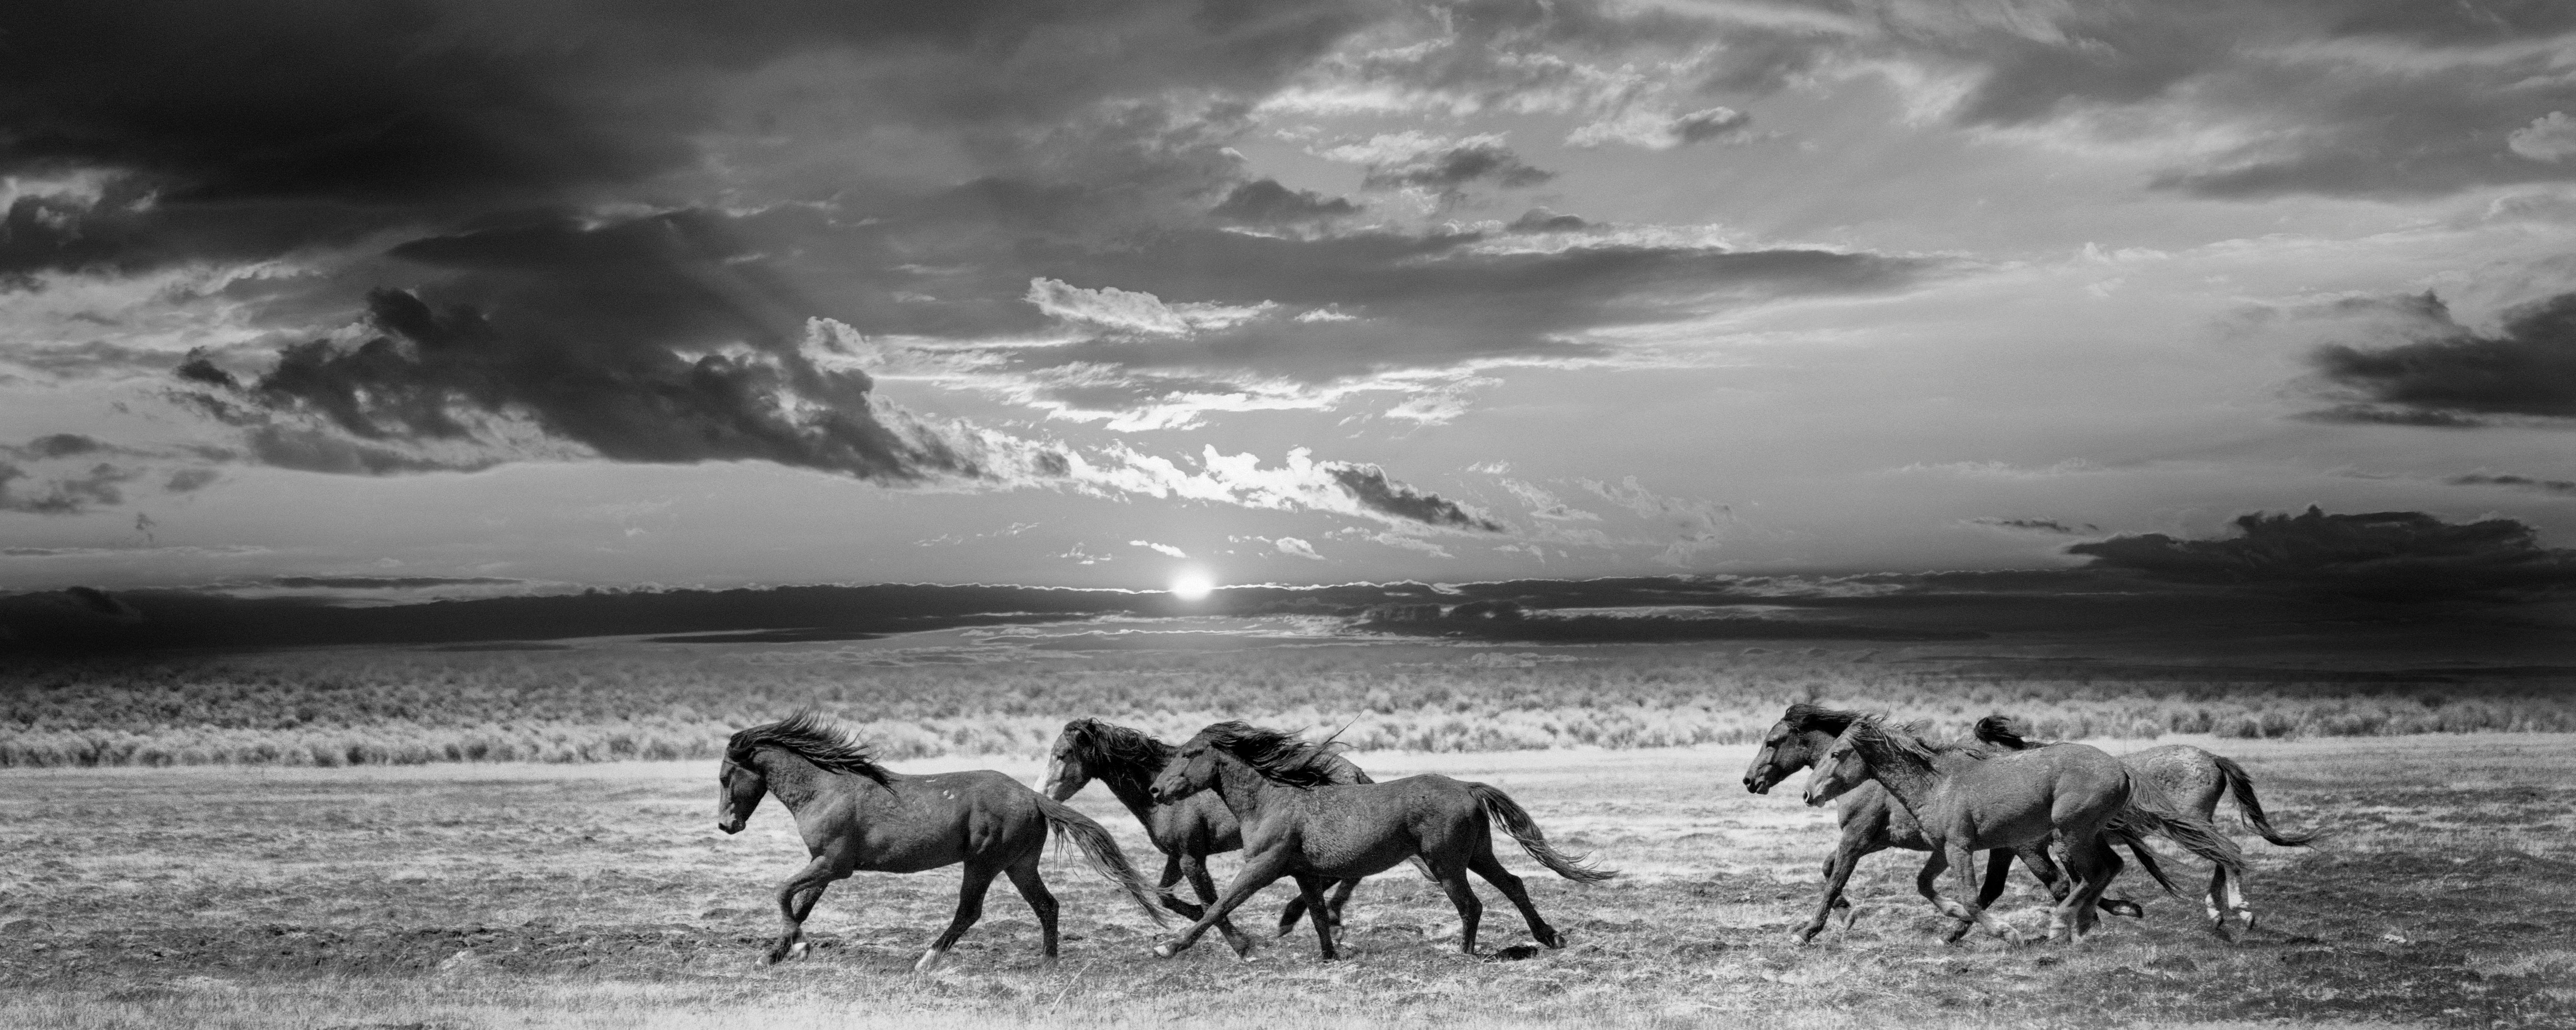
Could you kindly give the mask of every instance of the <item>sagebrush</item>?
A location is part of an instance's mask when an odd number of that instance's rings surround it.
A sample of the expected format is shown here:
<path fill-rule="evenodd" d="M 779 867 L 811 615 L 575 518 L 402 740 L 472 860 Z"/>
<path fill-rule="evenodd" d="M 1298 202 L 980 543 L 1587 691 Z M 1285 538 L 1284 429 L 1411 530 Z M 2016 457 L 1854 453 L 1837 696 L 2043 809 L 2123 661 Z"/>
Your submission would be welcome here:
<path fill-rule="evenodd" d="M 1359 748 L 1451 751 L 1683 745 L 1751 740 L 1789 700 L 1828 699 L 1951 728 L 1997 710 L 2028 719 L 2039 736 L 2141 738 L 2181 732 L 2244 737 L 2576 730 L 2576 690 L 2561 680 L 2409 680 L 2318 672 L 2311 678 L 2176 672 L 2101 676 L 2057 669 L 2017 672 L 1968 661 L 1895 662 L 1818 653 L 1758 653 L 1675 647 L 1514 653 L 1482 648 L 1314 647 L 1194 654 L 1131 654 L 905 666 L 834 660 L 834 653 L 615 646 L 527 652 L 356 650 L 20 664 L 0 669 L 0 767 L 252 764 L 319 765 L 712 758 L 731 730 L 809 705 L 848 723 L 897 759 L 955 753 L 1035 755 L 1068 718 L 1097 715 L 1178 738 L 1217 718 L 1241 718 L 1284 726 L 1341 728 L 1341 739 Z"/>

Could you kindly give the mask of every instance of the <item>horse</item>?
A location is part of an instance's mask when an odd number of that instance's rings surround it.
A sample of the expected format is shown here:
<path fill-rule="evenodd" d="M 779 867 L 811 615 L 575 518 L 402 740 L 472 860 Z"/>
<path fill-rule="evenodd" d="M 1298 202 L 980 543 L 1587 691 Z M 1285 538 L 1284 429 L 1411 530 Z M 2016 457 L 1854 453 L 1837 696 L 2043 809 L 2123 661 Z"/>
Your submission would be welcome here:
<path fill-rule="evenodd" d="M 1237 819 L 1243 842 L 1244 865 L 1208 914 L 1153 950 L 1168 959 L 1194 944 L 1216 921 L 1282 875 L 1295 879 L 1315 926 L 1324 960 L 1340 957 L 1326 920 L 1323 884 L 1378 873 L 1412 858 L 1422 862 L 1456 907 L 1461 919 L 1460 950 L 1473 957 L 1482 905 L 1465 876 L 1471 870 L 1498 889 L 1517 907 L 1540 945 L 1561 949 L 1567 941 L 1536 910 L 1521 879 L 1506 869 L 1495 855 L 1487 820 L 1503 827 L 1535 860 L 1562 877 L 1582 883 L 1599 883 L 1617 875 L 1555 850 L 1529 815 L 1503 792 L 1490 786 L 1429 773 L 1371 785 L 1334 783 L 1325 760 L 1331 747 L 1237 722 L 1220 722 L 1194 735 L 1154 781 L 1152 797 L 1169 804 L 1205 790 L 1216 794 Z"/>
<path fill-rule="evenodd" d="M 813 859 L 778 888 L 778 903 L 785 927 L 765 958 L 771 964 L 807 953 L 801 925 L 828 885 L 857 871 L 912 873 L 963 863 L 963 880 L 954 919 L 914 966 L 924 974 L 942 965 L 951 946 L 981 918 L 984 897 L 995 875 L 1007 875 L 1041 923 L 1041 957 L 1051 965 L 1058 956 L 1057 903 L 1039 876 L 1040 860 L 1049 835 L 1076 843 L 1094 869 L 1114 882 L 1158 925 L 1167 925 L 1138 874 L 1103 827 L 1061 803 L 1036 792 L 1001 772 L 983 770 L 927 775 L 897 774 L 879 764 L 870 751 L 807 710 L 783 720 L 742 729 L 729 739 L 719 771 L 718 827 L 727 834 L 739 833 L 765 796 L 774 795 L 790 810 Z"/>
<path fill-rule="evenodd" d="M 1812 918 L 1792 933 L 1798 942 L 1808 941 L 1825 928 L 1834 909 L 1852 909 L 1843 892 L 1861 857 L 1891 848 L 1932 851 L 1911 813 L 1893 802 L 1877 783 L 1865 783 L 1837 797 L 1840 841 L 1823 866 L 1824 886 Z M 1861 713 L 1802 703 L 1792 704 L 1770 729 L 1742 781 L 1749 792 L 1763 795 L 1792 774 L 1814 767 L 1833 742 Z M 2072 887 L 2041 845 L 2017 851 L 1998 851 L 1989 856 L 1986 880 L 1978 896 L 1979 907 L 1991 905 L 2003 892 L 2015 853 L 2054 896 L 2062 900 Z M 2133 901 L 2115 898 L 2099 901 L 2102 910 L 2135 918 L 2143 917 L 2143 908 Z M 2153 852 L 2140 852 L 2138 840 L 2121 840 L 2151 868 Z M 2003 741 L 1987 741 L 1998 748 L 2021 749 Z"/>
<path fill-rule="evenodd" d="M 2288 832 L 2274 828 L 2255 793 L 2251 777 L 2239 763 L 2194 746 L 2175 744 L 2144 749 L 2121 757 L 2124 766 L 2153 783 L 2184 810 L 2213 823 L 2221 795 L 2233 795 L 2241 820 L 2268 842 L 2283 847 L 2309 846 L 2322 835 L 2318 832 Z M 2246 932 L 2254 929 L 2258 920 L 2243 892 L 2243 875 L 2224 866 L 2214 866 L 2204 901 L 2211 933 L 2227 940 L 2226 915 L 2236 914 Z M 2026 740 L 2010 720 L 1997 714 L 1980 719 L 1974 730 L 1977 739 L 2017 750 L 2049 745 Z"/>
<path fill-rule="evenodd" d="M 1981 904 L 1972 906 L 1940 893 L 1935 886 L 1943 870 L 1956 865 L 1956 887 L 1971 887 L 1973 851 L 2044 844 L 2053 837 L 2064 849 L 2076 887 L 2052 909 L 2048 938 L 2064 931 L 2076 943 L 2095 926 L 2094 906 L 2122 865 L 2110 842 L 2117 831 L 2162 833 L 2209 861 L 2242 870 L 2236 845 L 2199 819 L 2174 809 L 2151 782 L 2140 781 L 2113 757 L 2087 745 L 2069 744 L 1979 758 L 1960 751 L 1937 751 L 1909 732 L 1865 716 L 1854 720 L 1829 749 L 1805 789 L 1808 803 L 1816 806 L 1873 778 L 1916 819 L 1933 852 L 1917 879 L 1918 890 L 1940 910 L 1963 924 L 1947 938 L 1954 942 L 1974 925 L 2017 945 L 2022 935 L 1992 919 Z"/>
<path fill-rule="evenodd" d="M 1158 894 L 1165 907 L 1194 921 L 1218 895 L 1204 862 L 1207 855 L 1238 850 L 1243 845 L 1236 817 L 1215 794 L 1195 794 L 1172 803 L 1159 803 L 1151 795 L 1152 779 L 1172 763 L 1179 749 L 1139 730 L 1087 718 L 1067 722 L 1051 752 L 1042 791 L 1057 801 L 1068 801 L 1096 778 L 1142 823 L 1152 844 L 1166 856 Z M 1336 753 L 1319 759 L 1333 783 L 1373 783 L 1365 773 Z M 1214 925 L 1240 960 L 1250 961 L 1253 942 L 1221 918 Z M 1359 880 L 1341 880 L 1331 899 L 1327 922 L 1338 932 L 1343 908 Z M 1278 921 L 1278 935 L 1287 936 L 1305 915 L 1303 895 L 1288 900 Z M 1202 903 L 1192 905 L 1171 894 L 1174 883 L 1186 877 Z"/>

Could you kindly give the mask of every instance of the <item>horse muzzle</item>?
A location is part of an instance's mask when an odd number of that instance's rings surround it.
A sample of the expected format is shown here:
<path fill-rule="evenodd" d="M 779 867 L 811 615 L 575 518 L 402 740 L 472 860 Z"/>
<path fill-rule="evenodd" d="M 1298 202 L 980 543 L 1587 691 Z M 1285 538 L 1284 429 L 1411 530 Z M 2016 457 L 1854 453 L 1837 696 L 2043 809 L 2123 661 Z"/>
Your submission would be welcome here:
<path fill-rule="evenodd" d="M 730 835 L 737 834 L 744 829 L 747 821 L 739 818 L 720 818 L 717 822 L 717 828 L 726 834 Z"/>
<path fill-rule="evenodd" d="M 1760 795 L 1766 795 L 1777 782 L 1768 777 L 1757 774 L 1747 774 L 1742 781 L 1745 788 L 1749 793 Z"/>

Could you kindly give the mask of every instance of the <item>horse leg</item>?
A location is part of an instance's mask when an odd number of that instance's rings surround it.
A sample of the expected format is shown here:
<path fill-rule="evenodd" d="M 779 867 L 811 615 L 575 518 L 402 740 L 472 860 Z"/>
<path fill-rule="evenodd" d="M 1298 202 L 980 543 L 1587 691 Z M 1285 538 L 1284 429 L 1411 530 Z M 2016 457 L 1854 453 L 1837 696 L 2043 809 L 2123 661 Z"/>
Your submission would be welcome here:
<path fill-rule="evenodd" d="M 1343 912 L 1345 905 L 1361 882 L 1359 878 L 1340 880 L 1333 891 L 1329 900 L 1330 907 L 1329 922 L 1337 934 L 1344 926 Z"/>
<path fill-rule="evenodd" d="M 965 863 L 958 904 L 952 923 L 935 941 L 916 964 L 915 972 L 924 974 L 934 971 L 944 962 L 948 951 L 960 937 L 980 919 L 985 895 L 991 882 L 1001 870 L 976 859 Z"/>
<path fill-rule="evenodd" d="M 1059 948 L 1058 903 L 1040 878 L 1040 851 L 1032 851 L 1027 857 L 1007 868 L 1004 872 L 1029 905 L 1040 923 L 1042 935 L 1041 950 L 1044 961 L 1051 966 L 1056 963 Z"/>
<path fill-rule="evenodd" d="M 1176 853 L 1166 854 L 1166 860 L 1158 888 L 1158 899 L 1165 908 L 1192 920 L 1199 918 L 1204 912 L 1202 906 L 1184 901 L 1172 891 L 1173 886 L 1184 878 L 1181 856 Z M 1213 895 L 1210 889 L 1205 895 Z"/>
<path fill-rule="evenodd" d="M 1980 908 L 1990 907 L 2006 890 L 2013 860 L 2017 853 L 2011 849 L 1995 849 L 1988 852 L 1984 880 L 1976 900 Z M 2047 872 L 2041 871 L 2050 865 L 2043 846 L 2018 853 L 2023 861 L 2054 895 L 2062 896 L 2064 890 L 2058 886 L 2052 868 Z"/>
<path fill-rule="evenodd" d="M 1339 958 L 1335 937 L 1332 931 L 1327 903 L 1323 893 L 1323 885 L 1328 881 L 1310 874 L 1300 874 L 1295 877 L 1304 913 L 1310 917 L 1319 940 L 1321 959 L 1329 961 Z"/>
<path fill-rule="evenodd" d="M 1802 943 L 1810 940 L 1826 927 L 1831 913 L 1836 906 L 1851 907 L 1843 900 L 1843 893 L 1859 859 L 1875 849 L 1868 847 L 1869 841 L 1860 834 L 1846 833 L 1841 839 L 1835 852 L 1828 856 L 1824 869 L 1824 885 L 1815 913 L 1807 923 L 1794 932 L 1795 939 Z M 1850 919 L 1856 921 L 1858 913 L 1854 908 Z"/>
<path fill-rule="evenodd" d="M 2225 924 L 2226 900 L 2232 885 L 2228 874 L 2224 866 L 2213 866 L 2205 900 L 2211 933 L 2223 940 L 2233 940 Z"/>
<path fill-rule="evenodd" d="M 793 957 L 801 958 L 809 951 L 800 928 L 829 883 L 842 877 L 835 860 L 830 855 L 817 855 L 808 865 L 783 883 L 778 891 L 778 901 L 783 921 L 783 931 L 765 958 L 769 965 Z"/>
<path fill-rule="evenodd" d="M 1245 863 L 1222 896 L 1216 899 L 1205 915 L 1170 939 L 1155 946 L 1154 951 L 1159 957 L 1169 958 L 1190 947 L 1209 929 L 1263 888 L 1286 873 L 1289 855 L 1283 849 L 1258 855 L 1247 855 Z"/>
<path fill-rule="evenodd" d="M 1521 879 L 1504 867 L 1489 848 L 1470 859 L 1468 868 L 1497 888 L 1522 914 L 1536 940 L 1548 948 L 1563 948 L 1566 942 L 1563 936 L 1542 918 L 1534 906 Z"/>
<path fill-rule="evenodd" d="M 2239 917 L 2242 931 L 2251 932 L 2256 924 L 2256 917 L 2245 895 L 2243 888 L 2244 877 L 2241 870 L 2236 875 L 2228 876 L 2228 909 Z"/>
<path fill-rule="evenodd" d="M 1975 852 L 1965 847 L 1950 845 L 1937 849 L 1918 876 L 1918 890 L 1944 914 L 1961 921 L 1961 925 L 1945 938 L 1945 943 L 1955 943 L 1973 927 L 1982 927 L 1990 933 L 2015 944 L 2021 943 L 2023 937 L 2016 931 L 1995 920 L 1979 906 L 1973 906 L 1940 893 L 1936 886 L 1943 871 L 1950 871 L 1955 881 L 1954 888 L 1960 896 L 1973 897 L 1977 884 L 1973 873 Z"/>
<path fill-rule="evenodd" d="M 1182 859 L 1184 870 L 1195 892 L 1205 905 L 1213 905 L 1218 895 L 1210 874 L 1206 871 L 1204 855 L 1189 855 Z M 1239 961 L 1250 961 L 1254 945 L 1251 939 L 1236 928 L 1224 915 L 1219 914 L 1213 924 Z M 1194 921 L 1204 917 L 1205 911 L 1201 906 L 1193 905 L 1185 915 Z"/>
<path fill-rule="evenodd" d="M 1461 920 L 1460 945 L 1462 952 L 1470 956 L 1476 956 L 1475 943 L 1483 906 L 1466 877 L 1466 869 L 1457 867 L 1444 868 L 1434 867 L 1435 876 L 1457 910 Z"/>
<path fill-rule="evenodd" d="M 2101 895 L 2121 870 L 2123 863 L 2106 838 L 2096 836 L 2089 841 L 2068 847 L 2068 858 L 2076 883 L 2073 890 L 2052 910 L 2050 938 L 2054 939 L 2059 928 L 2067 927 L 2069 944 L 2078 943 L 2098 925 L 2097 907 Z"/>

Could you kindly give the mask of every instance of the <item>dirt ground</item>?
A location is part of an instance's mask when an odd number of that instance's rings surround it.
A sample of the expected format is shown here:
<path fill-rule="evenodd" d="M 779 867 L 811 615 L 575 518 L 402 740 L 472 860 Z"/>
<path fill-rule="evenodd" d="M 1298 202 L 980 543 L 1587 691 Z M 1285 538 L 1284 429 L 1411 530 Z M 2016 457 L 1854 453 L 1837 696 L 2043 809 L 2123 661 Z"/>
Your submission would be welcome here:
<path fill-rule="evenodd" d="M 775 926 L 773 886 L 805 860 L 787 815 L 771 802 L 737 838 L 713 829 L 713 763 L 326 769 L 131 769 L 0 773 L 0 1026 L 594 1027 L 1103 1025 L 1284 1026 L 2070 1026 L 2267 1023 L 2576 1026 L 2576 735 L 2476 735 L 2277 742 L 2191 740 L 2245 762 L 2279 824 L 2335 832 L 2320 850 L 2274 848 L 2245 833 L 2262 928 L 2229 944 L 2202 932 L 2196 901 L 2165 897 L 2134 872 L 2115 887 L 2150 909 L 2080 946 L 1937 942 L 1942 922 L 1910 889 L 1918 855 L 1873 855 L 1853 882 L 1862 917 L 1802 948 L 1786 938 L 1811 905 L 1832 817 L 1797 802 L 1798 779 L 1761 798 L 1738 783 L 1749 749 L 1354 756 L 1380 777 L 1433 770 L 1503 786 L 1559 841 L 1627 874 L 1589 889 L 1549 876 L 1517 851 L 1505 855 L 1572 946 L 1521 960 L 1474 961 L 1456 952 L 1447 900 L 1405 868 L 1371 880 L 1350 904 L 1349 958 L 1324 964 L 1303 930 L 1240 966 L 1214 937 L 1173 961 L 1149 955 L 1156 929 L 1069 855 L 1050 858 L 1047 876 L 1064 903 L 1064 960 L 1052 969 L 1038 963 L 1034 919 L 1003 884 L 945 972 L 916 978 L 907 969 L 953 908 L 956 872 L 860 876 L 832 887 L 810 923 L 813 957 L 773 968 L 755 962 Z M 1077 801 L 1144 863 L 1154 860 L 1133 820 L 1096 786 Z M 1518 918 L 1487 888 L 1486 951 L 1533 952 Z M 2018 873 L 2008 918 L 2038 928 L 2037 885 Z M 1033 782 L 1031 762 L 899 762 L 902 772 L 993 765 Z M 1278 886 L 1253 903 L 1246 927 L 1270 923 L 1287 891 Z M 2206 874 L 2179 856 L 2167 863 L 2188 886 Z"/>

